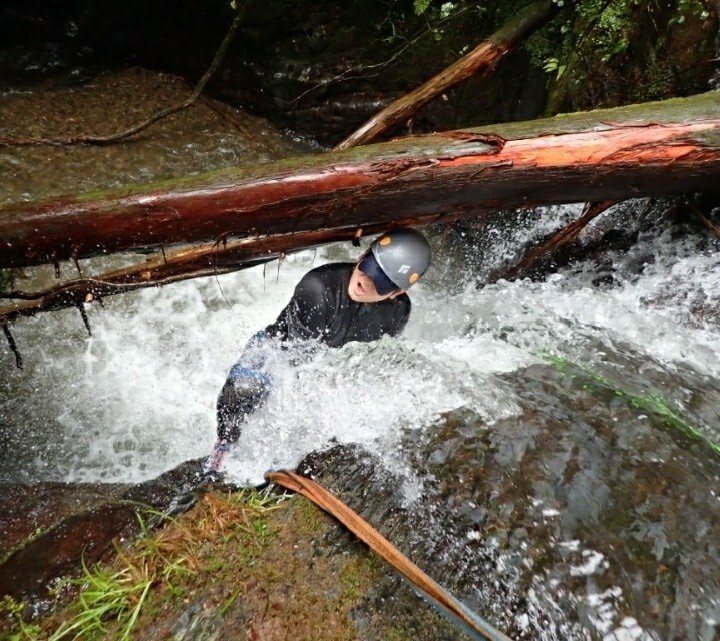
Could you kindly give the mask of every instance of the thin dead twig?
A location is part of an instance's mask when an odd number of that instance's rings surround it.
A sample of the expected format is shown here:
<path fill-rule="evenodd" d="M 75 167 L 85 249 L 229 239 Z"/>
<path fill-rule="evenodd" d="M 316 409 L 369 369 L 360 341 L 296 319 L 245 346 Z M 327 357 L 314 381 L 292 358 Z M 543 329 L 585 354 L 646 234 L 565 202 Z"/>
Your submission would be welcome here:
<path fill-rule="evenodd" d="M 84 144 L 101 146 L 118 143 L 148 128 L 152 125 L 168 116 L 186 109 L 196 102 L 210 79 L 220 66 L 245 12 L 248 2 L 246 2 L 237 11 L 232 23 L 224 39 L 218 49 L 211 64 L 198 82 L 190 96 L 183 102 L 160 110 L 142 122 L 118 133 L 105 136 L 82 135 L 69 137 L 47 138 L 37 138 L 18 136 L 10 136 L 0 137 L 0 146 L 66 146 L 78 144 Z"/>

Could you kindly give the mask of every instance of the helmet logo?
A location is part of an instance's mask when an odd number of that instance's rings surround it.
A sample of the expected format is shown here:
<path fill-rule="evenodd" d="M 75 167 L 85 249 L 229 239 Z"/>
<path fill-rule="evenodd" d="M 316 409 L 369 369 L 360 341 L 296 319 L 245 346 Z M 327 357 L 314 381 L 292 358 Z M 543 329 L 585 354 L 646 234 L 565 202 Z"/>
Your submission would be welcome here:
<path fill-rule="evenodd" d="M 381 238 L 379 242 L 380 245 L 383 246 L 389 245 L 392 241 L 390 237 L 389 236 L 385 236 Z"/>
<path fill-rule="evenodd" d="M 404 264 L 400 266 L 398 270 L 398 273 L 405 274 L 409 271 L 410 267 L 410 265 L 404 265 Z"/>

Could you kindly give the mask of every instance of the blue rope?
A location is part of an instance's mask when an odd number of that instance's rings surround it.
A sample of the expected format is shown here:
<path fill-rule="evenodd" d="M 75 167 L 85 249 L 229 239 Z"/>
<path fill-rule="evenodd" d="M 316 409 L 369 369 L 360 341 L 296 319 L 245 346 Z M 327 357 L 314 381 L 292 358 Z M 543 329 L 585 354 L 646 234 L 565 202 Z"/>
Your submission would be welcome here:
<path fill-rule="evenodd" d="M 492 626 L 455 597 L 446 589 L 433 580 L 434 585 L 445 594 L 445 597 L 475 625 L 477 629 L 472 628 L 464 621 L 453 612 L 406 578 L 401 576 L 405 581 L 412 585 L 418 595 L 431 605 L 442 615 L 449 621 L 459 627 L 475 640 L 482 641 L 512 641 L 509 637 Z"/>

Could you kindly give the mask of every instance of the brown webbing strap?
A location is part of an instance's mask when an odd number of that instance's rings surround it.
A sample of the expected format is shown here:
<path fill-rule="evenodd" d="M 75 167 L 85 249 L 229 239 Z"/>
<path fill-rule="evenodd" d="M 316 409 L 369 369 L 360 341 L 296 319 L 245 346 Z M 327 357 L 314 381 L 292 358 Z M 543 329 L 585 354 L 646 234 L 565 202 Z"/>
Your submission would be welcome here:
<path fill-rule="evenodd" d="M 284 470 L 266 474 L 265 479 L 304 496 L 337 519 L 381 557 L 413 585 L 470 632 L 479 637 L 491 641 L 511 641 L 507 636 L 496 630 L 469 610 L 414 564 L 368 523 L 335 496 L 318 484 L 293 472 Z"/>

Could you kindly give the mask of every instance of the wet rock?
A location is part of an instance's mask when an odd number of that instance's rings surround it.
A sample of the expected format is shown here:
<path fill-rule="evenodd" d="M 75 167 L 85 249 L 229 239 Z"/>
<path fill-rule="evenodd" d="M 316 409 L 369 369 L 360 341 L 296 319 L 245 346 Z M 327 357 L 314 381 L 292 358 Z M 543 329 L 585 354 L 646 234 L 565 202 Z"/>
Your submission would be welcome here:
<path fill-rule="evenodd" d="M 239 629 L 245 628 L 247 624 L 247 615 L 241 599 L 236 599 L 228 612 L 221 612 L 219 608 L 209 607 L 204 600 L 195 601 L 186 609 L 171 628 L 170 633 L 174 641 L 214 641 L 225 638 L 226 631 L 222 628 L 231 622 Z M 154 636 L 151 630 L 148 636 Z"/>
<path fill-rule="evenodd" d="M 555 638 L 582 639 L 622 627 L 629 616 L 648 634 L 675 641 L 712 634 L 707 622 L 717 606 L 720 547 L 719 461 L 712 450 L 653 419 L 610 391 L 606 398 L 591 395 L 588 384 L 541 365 L 502 377 L 508 390 L 518 392 L 523 413 L 490 426 L 462 411 L 421 438 L 410 434 L 402 450 L 413 453 L 414 485 L 421 487 L 417 500 L 407 500 L 402 489 L 409 481 L 386 470 L 379 459 L 356 447 L 342 446 L 308 457 L 298 468 L 337 494 L 412 560 L 476 612 L 515 639 L 539 638 L 543 630 L 554 629 Z M 410 629 L 415 625 L 407 612 L 423 607 L 387 577 L 368 594 L 356 617 L 371 638 L 375 633 L 373 613 L 381 609 Z M 452 451 L 451 461 L 434 454 Z M 434 638 L 417 630 L 417 638 Z M 486 452 L 479 464 L 477 451 Z"/>
<path fill-rule="evenodd" d="M 187 462 L 151 481 L 135 485 L 121 485 L 44 483 L 33 486 L 5 484 L 0 487 L 0 596 L 8 595 L 18 599 L 42 599 L 50 582 L 58 577 L 79 575 L 83 563 L 88 567 L 111 552 L 113 540 L 134 536 L 139 530 L 137 515 L 145 510 L 166 511 L 174 498 L 186 492 L 195 485 L 202 464 L 200 460 Z"/>
<path fill-rule="evenodd" d="M 135 517 L 135 508 L 127 504 L 114 504 L 108 503 L 78 514 L 63 518 L 59 524 L 25 544 L 0 565 L 0 594 L 10 596 L 16 599 L 43 594 L 51 580 L 63 576 L 77 574 L 82 562 L 91 567 L 109 550 L 113 539 L 130 533 Z"/>
<path fill-rule="evenodd" d="M 298 467 L 298 471 L 313 478 L 336 494 L 376 528 L 413 562 L 480 614 L 502 628 L 503 623 L 489 603 L 480 603 L 468 593 L 468 575 L 483 565 L 494 566 L 493 553 L 477 549 L 475 529 L 469 540 L 468 533 L 447 510 L 426 496 L 408 506 L 402 490 L 407 480 L 389 472 L 377 457 L 356 446 L 338 446 L 326 452 L 310 455 Z M 466 638 L 463 632 L 447 621 L 429 623 L 432 608 L 395 574 L 384 576 L 369 592 L 354 614 L 354 620 L 363 638 L 383 638 L 381 632 L 388 619 L 392 620 L 412 638 L 421 640 Z"/>
<path fill-rule="evenodd" d="M 307 147 L 284 136 L 265 120 L 204 97 L 192 106 L 158 122 L 127 143 L 108 146 L 9 147 L 3 153 L 4 180 L 0 200 L 2 204 L 80 191 L 86 191 L 187 175 L 217 168 L 262 162 L 307 152 Z M 65 138 L 77 135 L 103 136 L 119 133 L 143 122 L 152 115 L 188 99 L 191 89 L 182 78 L 135 67 L 122 70 L 93 74 L 91 82 L 60 83 L 31 91 L 13 91 L 0 95 L 3 133 L 10 136 L 46 138 Z"/>
<path fill-rule="evenodd" d="M 432 577 L 473 610 L 514 639 L 533 639 L 549 628 L 557 638 L 582 639 L 635 622 L 633 628 L 668 639 L 702 638 L 718 587 L 720 509 L 714 492 L 720 464 L 701 447 L 636 416 L 631 406 L 596 399 L 572 377 L 560 375 L 550 367 L 537 365 L 503 377 L 509 393 L 521 392 L 521 414 L 489 426 L 470 412 L 455 412 L 425 434 L 408 433 L 404 449 L 411 454 L 412 476 L 390 472 L 379 458 L 357 446 L 342 445 L 307 457 L 297 468 L 338 495 Z M 270 640 L 283 631 L 292 608 L 303 609 L 304 586 L 312 582 L 317 612 L 356 585 L 360 599 L 349 614 L 358 638 L 388 638 L 389 630 L 423 641 L 464 639 L 463 633 L 444 620 L 387 566 L 360 581 L 347 581 L 347 563 L 363 546 L 334 522 L 297 508 L 285 514 L 294 525 L 281 531 L 274 546 L 254 562 L 250 582 L 270 580 L 274 611 L 264 606 L 264 587 L 227 602 L 238 589 L 233 582 L 199 586 L 182 608 L 146 624 L 142 638 L 220 639 L 231 630 L 262 630 Z M 89 539 L 94 554 L 130 522 L 132 514 L 121 510 L 129 498 L 160 506 L 191 485 L 200 462 L 190 462 L 155 481 L 132 488 L 76 488 L 80 501 L 54 487 L 36 490 L 35 503 L 59 519 L 62 506 L 85 504 L 10 557 L 27 563 L 23 572 L 16 570 L 12 581 L 34 580 L 31 591 L 48 579 L 47 567 L 29 562 L 36 550 L 46 546 L 55 556 L 41 559 L 57 572 L 73 565 L 64 551 L 81 552 L 89 532 L 98 533 L 99 540 Z M 7 528 L 17 538 L 40 520 L 19 527 L 14 520 Z M 221 578 L 228 582 L 238 560 L 226 549 L 230 561 Z M 437 450 L 449 455 L 441 462 L 431 457 Z M 342 589 L 336 578 L 346 576 Z"/>

